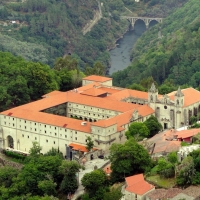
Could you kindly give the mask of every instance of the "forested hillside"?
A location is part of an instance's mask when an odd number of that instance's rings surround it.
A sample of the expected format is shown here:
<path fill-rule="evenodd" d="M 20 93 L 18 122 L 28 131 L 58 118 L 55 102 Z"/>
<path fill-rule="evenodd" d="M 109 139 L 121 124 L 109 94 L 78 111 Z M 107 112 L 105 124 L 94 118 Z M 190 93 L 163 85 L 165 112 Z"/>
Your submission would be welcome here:
<path fill-rule="evenodd" d="M 113 74 L 114 84 L 120 86 L 127 86 L 136 83 L 143 83 L 149 76 L 149 80 L 154 80 L 160 85 L 164 83 L 169 86 L 184 85 L 186 84 L 195 87 L 199 87 L 200 81 L 200 58 L 199 54 L 200 44 L 200 16 L 199 18 L 200 1 L 196 0 L 190 0 L 186 4 L 164 20 L 163 24 L 153 27 L 139 39 L 132 53 L 133 62 L 127 69 Z M 158 37 L 159 31 L 162 37 Z"/>
<path fill-rule="evenodd" d="M 167 2 L 162 0 L 143 0 L 138 3 L 133 0 L 100 0 L 103 18 L 92 28 L 92 30 L 85 35 L 82 33 L 85 26 L 91 22 L 99 11 L 98 0 L 38 0 L 0 0 L 0 50 L 11 52 L 12 54 L 21 56 L 27 60 L 36 61 L 49 64 L 53 66 L 55 58 L 68 54 L 70 54 L 79 61 L 79 65 L 83 69 L 86 63 L 92 66 L 95 61 L 100 61 L 108 68 L 110 58 L 107 50 L 115 46 L 115 41 L 125 33 L 129 25 L 129 23 L 125 20 L 120 20 L 120 15 L 147 15 L 166 16 L 174 9 L 182 5 L 187 0 L 168 0 Z"/>
<path fill-rule="evenodd" d="M 82 30 L 86 24 L 93 20 L 94 15 L 99 11 L 98 2 L 94 0 L 42 0 L 28 0 L 23 2 L 19 1 L 14 2 L 6 1 L 1 1 L 0 12 L 0 30 L 1 28 L 0 37 L 3 42 L 0 44 L 0 50 L 5 51 L 9 51 L 15 55 L 19 55 L 27 59 L 47 63 L 53 65 L 55 58 L 67 54 L 71 54 L 79 60 L 82 68 L 84 63 L 93 64 L 94 61 L 98 60 L 102 61 L 105 65 L 109 65 L 109 56 L 106 50 L 112 46 L 117 38 L 118 38 L 127 30 L 128 22 L 124 21 L 120 21 L 119 13 L 126 11 L 121 0 L 119 0 L 119 4 L 113 0 L 107 1 L 102 1 L 102 11 L 104 16 L 94 28 L 89 33 L 84 36 Z M 41 53 L 43 56 L 41 59 Z"/>
<path fill-rule="evenodd" d="M 80 86 L 84 74 L 78 70 L 77 61 L 68 55 L 65 59 L 59 59 L 56 63 L 59 67 L 52 69 L 46 64 L 38 63 L 30 61 L 25 61 L 23 58 L 14 56 L 9 53 L 0 52 L 0 83 L 1 81 L 0 90 L 0 111 L 27 103 L 33 100 L 39 99 L 45 94 L 54 90 L 66 91 L 76 87 Z M 65 64 L 63 67 L 61 64 L 61 62 Z"/>

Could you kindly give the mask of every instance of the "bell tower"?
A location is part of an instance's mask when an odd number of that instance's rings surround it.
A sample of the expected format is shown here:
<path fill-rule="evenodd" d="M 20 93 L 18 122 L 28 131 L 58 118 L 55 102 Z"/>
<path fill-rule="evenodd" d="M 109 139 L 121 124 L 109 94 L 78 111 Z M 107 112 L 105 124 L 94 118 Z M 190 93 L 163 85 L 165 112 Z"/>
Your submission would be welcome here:
<path fill-rule="evenodd" d="M 152 83 L 151 87 L 148 91 L 148 103 L 155 103 L 157 101 L 158 95 L 158 88 L 157 90 L 154 83 Z"/>
<path fill-rule="evenodd" d="M 175 95 L 174 102 L 175 100 L 175 106 L 178 107 L 183 107 L 184 105 L 184 95 L 181 90 L 180 87 L 179 87 Z"/>

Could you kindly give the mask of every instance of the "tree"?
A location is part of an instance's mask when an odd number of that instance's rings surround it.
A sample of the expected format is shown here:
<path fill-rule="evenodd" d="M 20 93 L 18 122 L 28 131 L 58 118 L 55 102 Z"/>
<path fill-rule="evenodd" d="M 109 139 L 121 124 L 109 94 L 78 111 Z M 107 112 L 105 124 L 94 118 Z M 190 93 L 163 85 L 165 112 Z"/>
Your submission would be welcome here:
<path fill-rule="evenodd" d="M 174 166 L 177 162 L 178 164 L 178 159 L 177 152 L 170 152 L 167 156 L 169 162 L 173 164 Z"/>
<path fill-rule="evenodd" d="M 38 184 L 38 188 L 44 193 L 42 194 L 51 195 L 55 195 L 56 193 L 56 188 L 55 190 L 56 184 L 57 183 L 54 183 L 52 179 L 50 179 L 48 180 L 39 181 Z"/>
<path fill-rule="evenodd" d="M 183 186 L 189 185 L 191 184 L 193 179 L 194 179 L 196 171 L 194 165 L 193 158 L 189 156 L 185 158 L 184 158 L 180 165 L 177 166 L 176 170 L 177 174 L 177 178 L 176 181 L 178 185 Z"/>
<path fill-rule="evenodd" d="M 105 189 L 107 185 L 107 177 L 105 173 L 102 169 L 99 169 L 95 170 L 90 173 L 86 173 L 83 177 L 81 181 L 86 191 L 89 195 L 90 198 L 94 198 L 96 200 L 101 200 L 105 191 Z"/>
<path fill-rule="evenodd" d="M 149 155 L 147 151 L 144 147 L 140 145 L 132 138 L 131 138 L 123 144 L 112 144 L 111 148 L 110 149 L 110 156 L 109 156 L 111 163 L 111 167 L 112 171 L 111 176 L 111 180 L 114 182 L 119 181 L 123 181 L 125 176 L 128 176 L 133 175 L 138 173 L 142 173 L 149 167 L 151 167 L 151 160 Z"/>
<path fill-rule="evenodd" d="M 152 137 L 160 131 L 162 130 L 162 126 L 161 123 L 159 123 L 157 118 L 155 116 L 151 115 L 144 123 L 150 132 L 149 133 L 149 137 Z"/>
<path fill-rule="evenodd" d="M 86 140 L 87 141 L 86 144 L 86 148 L 89 152 L 93 149 L 94 143 L 92 140 L 92 139 L 89 135 Z"/>
<path fill-rule="evenodd" d="M 147 137 L 149 134 L 149 130 L 145 124 L 141 122 L 133 122 L 129 127 L 128 131 L 126 131 L 126 134 L 125 132 L 127 138 L 130 139 L 128 138 L 134 137 L 137 141 L 142 138 Z"/>
<path fill-rule="evenodd" d="M 64 177 L 61 183 L 60 188 L 61 191 L 66 194 L 70 193 L 74 193 L 78 187 L 78 181 L 80 180 L 77 180 L 77 173 L 80 171 L 78 170 L 82 167 L 75 161 L 68 161 L 64 160 L 63 159 L 62 164 L 59 169 L 60 175 L 61 173 Z"/>
<path fill-rule="evenodd" d="M 13 182 L 13 180 L 16 176 L 17 178 L 17 176 L 19 172 L 20 171 L 14 168 L 8 167 L 2 167 L 4 168 L 0 168 L 0 187 L 3 186 L 6 188 L 10 187 Z"/>
<path fill-rule="evenodd" d="M 33 148 L 32 146 L 29 151 L 30 155 L 31 156 L 35 156 L 33 157 L 40 155 L 40 153 L 42 149 L 42 148 L 39 143 L 34 141 L 32 144 L 33 144 Z"/>
<path fill-rule="evenodd" d="M 123 195 L 121 191 L 121 187 L 113 188 L 115 187 L 111 188 L 109 192 L 104 193 L 103 200 L 120 200 L 121 199 Z"/>

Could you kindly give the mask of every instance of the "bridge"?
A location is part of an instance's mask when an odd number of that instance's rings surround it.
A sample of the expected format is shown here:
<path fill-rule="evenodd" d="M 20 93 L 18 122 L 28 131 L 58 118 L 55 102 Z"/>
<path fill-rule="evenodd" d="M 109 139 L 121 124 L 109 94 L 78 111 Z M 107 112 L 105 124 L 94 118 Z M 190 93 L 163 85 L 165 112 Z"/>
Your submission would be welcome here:
<path fill-rule="evenodd" d="M 150 28 L 149 27 L 150 22 L 153 21 L 157 21 L 158 23 L 162 23 L 163 19 L 164 18 L 158 18 L 144 17 L 138 17 L 126 16 L 122 16 L 119 18 L 123 19 L 127 19 L 131 24 L 134 29 L 135 22 L 138 20 L 140 20 L 144 21 L 145 25 L 146 25 L 146 29 Z"/>

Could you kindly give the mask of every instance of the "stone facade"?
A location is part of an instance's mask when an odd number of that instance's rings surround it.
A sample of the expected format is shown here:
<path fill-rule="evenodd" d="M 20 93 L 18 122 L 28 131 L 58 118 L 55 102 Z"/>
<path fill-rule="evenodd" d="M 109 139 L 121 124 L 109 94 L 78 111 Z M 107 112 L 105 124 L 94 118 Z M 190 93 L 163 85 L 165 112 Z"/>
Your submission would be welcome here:
<path fill-rule="evenodd" d="M 191 116 L 196 115 L 200 107 L 200 93 L 192 88 L 182 90 L 178 89 L 178 91 L 163 96 L 159 95 L 157 89 L 153 83 L 148 92 L 144 92 L 122 88 L 112 86 L 112 78 L 96 76 L 90 76 L 83 79 L 83 86 L 68 92 L 63 92 L 55 91 L 48 94 L 44 95 L 42 100 L 37 101 L 18 107 L 0 113 L 0 148 L 11 147 L 23 151 L 28 152 L 31 146 L 33 141 L 39 142 L 43 149 L 42 152 L 45 153 L 53 147 L 58 148 L 62 151 L 64 155 L 69 157 L 72 153 L 70 149 L 70 144 L 74 143 L 85 147 L 87 137 L 90 136 L 94 142 L 95 148 L 107 152 L 113 143 L 124 143 L 126 139 L 125 133 L 128 129 L 130 122 L 137 121 L 143 122 L 152 115 L 156 116 L 165 129 L 170 128 L 178 128 L 188 123 Z"/>

